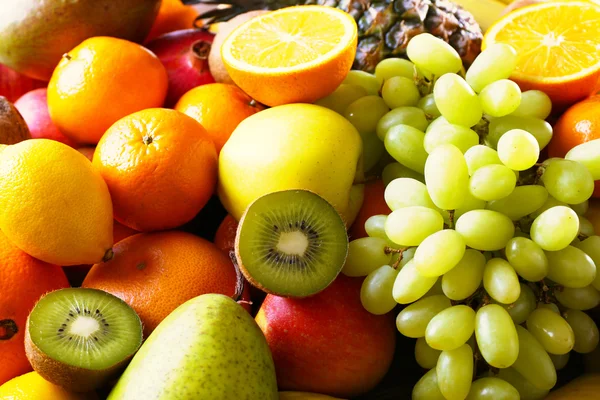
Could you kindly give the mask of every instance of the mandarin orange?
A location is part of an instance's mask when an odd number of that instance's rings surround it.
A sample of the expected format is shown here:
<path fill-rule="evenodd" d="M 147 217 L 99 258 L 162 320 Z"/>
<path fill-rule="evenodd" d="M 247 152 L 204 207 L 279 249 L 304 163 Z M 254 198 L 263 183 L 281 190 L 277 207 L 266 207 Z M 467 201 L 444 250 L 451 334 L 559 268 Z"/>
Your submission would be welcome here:
<path fill-rule="evenodd" d="M 194 22 L 199 13 L 196 7 L 184 5 L 181 0 L 162 0 L 158 14 L 146 39 L 145 43 L 163 34 L 182 29 L 188 29 L 194 27 Z"/>
<path fill-rule="evenodd" d="M 107 183 L 113 202 L 115 219 L 126 226 L 139 231 L 149 231 L 162 230 L 178 227 L 193 219 L 209 200 L 215 189 L 217 178 L 217 153 L 213 143 L 203 127 L 192 118 L 178 111 L 159 108 L 155 108 L 134 113 L 120 120 L 109 128 L 98 144 L 94 153 L 93 164 Z"/>

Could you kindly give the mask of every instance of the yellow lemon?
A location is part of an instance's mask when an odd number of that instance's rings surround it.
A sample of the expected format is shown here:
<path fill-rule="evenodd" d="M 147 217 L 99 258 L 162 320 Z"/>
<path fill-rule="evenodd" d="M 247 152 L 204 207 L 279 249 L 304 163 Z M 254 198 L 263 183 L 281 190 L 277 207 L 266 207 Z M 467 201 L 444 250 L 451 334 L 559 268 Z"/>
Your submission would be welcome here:
<path fill-rule="evenodd" d="M 0 399 L 19 400 L 96 400 L 98 396 L 94 393 L 72 393 L 43 379 L 37 372 L 31 372 L 14 378 L 0 386 Z"/>

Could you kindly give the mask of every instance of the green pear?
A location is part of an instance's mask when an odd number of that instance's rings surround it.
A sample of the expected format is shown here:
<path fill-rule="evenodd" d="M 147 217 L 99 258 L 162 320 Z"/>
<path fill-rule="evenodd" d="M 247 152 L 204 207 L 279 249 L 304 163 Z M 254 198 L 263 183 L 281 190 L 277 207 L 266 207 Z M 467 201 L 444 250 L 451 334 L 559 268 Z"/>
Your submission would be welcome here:
<path fill-rule="evenodd" d="M 267 109 L 251 116 L 240 123 L 222 149 L 219 158 L 219 178 L 218 195 L 227 211 L 239 220 L 247 207 L 256 199 L 266 194 L 280 190 L 299 189 L 309 190 L 321 196 L 336 208 L 350 227 L 361 205 L 364 192 L 363 178 L 362 140 L 358 132 L 350 122 L 340 115 L 324 107 L 310 104 L 288 104 Z"/>
<path fill-rule="evenodd" d="M 192 299 L 181 305 L 159 324 L 139 350 L 109 395 L 107 400 L 190 400 L 205 399 L 216 400 L 249 399 L 274 400 L 279 399 L 274 365 L 271 353 L 263 333 L 248 312 L 228 296 L 217 294 L 205 294 Z"/>

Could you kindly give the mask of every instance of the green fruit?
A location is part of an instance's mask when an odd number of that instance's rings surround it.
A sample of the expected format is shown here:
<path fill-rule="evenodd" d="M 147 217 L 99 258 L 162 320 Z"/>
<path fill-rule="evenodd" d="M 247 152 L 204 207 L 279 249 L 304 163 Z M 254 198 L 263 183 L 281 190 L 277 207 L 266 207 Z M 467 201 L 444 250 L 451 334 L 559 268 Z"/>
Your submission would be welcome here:
<path fill-rule="evenodd" d="M 320 106 L 308 104 L 289 104 L 268 109 L 251 116 L 240 123 L 222 149 L 219 158 L 219 182 L 218 193 L 221 201 L 230 214 L 238 220 L 252 202 L 263 195 L 277 191 L 292 189 L 310 190 L 327 200 L 342 216 L 347 226 L 351 225 L 362 202 L 363 185 L 358 185 L 353 189 L 354 182 L 363 180 L 362 143 L 360 135 L 351 123 L 335 112 Z"/>
<path fill-rule="evenodd" d="M 61 56 L 69 51 L 85 39 L 95 36 L 111 36 L 138 42 L 144 41 L 156 17 L 161 0 L 62 0 L 58 1 L 36 0 L 2 0 L 0 20 L 0 62 L 23 74 L 33 78 L 48 81 Z"/>
<path fill-rule="evenodd" d="M 135 356 L 109 395 L 107 400 L 188 400 L 205 399 L 216 400 L 247 399 L 278 400 L 277 382 L 272 356 L 264 335 L 249 313 L 229 297 L 218 294 L 205 294 L 192 299 L 181 305 L 159 324 Z"/>

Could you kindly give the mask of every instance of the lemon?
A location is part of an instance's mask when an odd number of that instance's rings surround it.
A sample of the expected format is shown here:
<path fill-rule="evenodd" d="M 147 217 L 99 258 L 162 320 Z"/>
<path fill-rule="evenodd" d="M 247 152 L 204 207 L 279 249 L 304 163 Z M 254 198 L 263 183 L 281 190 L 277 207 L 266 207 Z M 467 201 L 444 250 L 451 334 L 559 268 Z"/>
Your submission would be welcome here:
<path fill-rule="evenodd" d="M 43 399 L 54 400 L 94 400 L 98 397 L 93 393 L 72 393 L 43 379 L 37 372 L 31 372 L 15 378 L 0 386 L 0 399 L 21 400 L 39 400 Z"/>

